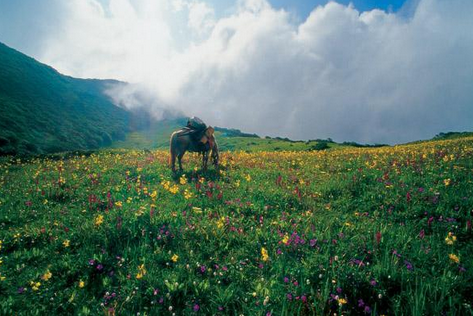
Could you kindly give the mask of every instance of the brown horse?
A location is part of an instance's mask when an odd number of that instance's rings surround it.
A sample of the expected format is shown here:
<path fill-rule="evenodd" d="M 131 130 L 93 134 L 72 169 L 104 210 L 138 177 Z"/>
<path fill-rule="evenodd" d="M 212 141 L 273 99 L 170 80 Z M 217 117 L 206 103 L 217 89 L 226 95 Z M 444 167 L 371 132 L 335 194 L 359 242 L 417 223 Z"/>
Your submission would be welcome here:
<path fill-rule="evenodd" d="M 177 156 L 180 171 L 182 171 L 182 159 L 186 151 L 202 153 L 202 169 L 206 171 L 210 152 L 214 164 L 217 169 L 218 165 L 218 146 L 214 134 L 214 130 L 212 127 L 208 127 L 200 140 L 195 140 L 189 132 L 189 129 L 183 129 L 176 131 L 171 135 L 170 142 L 170 162 L 172 171 L 176 172 L 175 164 Z"/>

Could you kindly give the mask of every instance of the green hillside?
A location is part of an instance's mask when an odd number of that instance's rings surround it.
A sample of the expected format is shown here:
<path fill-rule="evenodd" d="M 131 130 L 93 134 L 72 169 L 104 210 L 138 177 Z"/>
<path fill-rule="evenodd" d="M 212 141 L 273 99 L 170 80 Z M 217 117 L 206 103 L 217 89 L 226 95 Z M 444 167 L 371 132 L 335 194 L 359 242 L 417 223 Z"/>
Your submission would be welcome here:
<path fill-rule="evenodd" d="M 113 104 L 102 92 L 105 87 L 115 81 L 77 79 L 62 75 L 52 68 L 0 43 L 0 154 L 14 154 L 47 153 L 62 151 L 82 149 L 92 149 L 110 145 L 113 140 L 124 139 L 127 131 L 129 113 Z"/>

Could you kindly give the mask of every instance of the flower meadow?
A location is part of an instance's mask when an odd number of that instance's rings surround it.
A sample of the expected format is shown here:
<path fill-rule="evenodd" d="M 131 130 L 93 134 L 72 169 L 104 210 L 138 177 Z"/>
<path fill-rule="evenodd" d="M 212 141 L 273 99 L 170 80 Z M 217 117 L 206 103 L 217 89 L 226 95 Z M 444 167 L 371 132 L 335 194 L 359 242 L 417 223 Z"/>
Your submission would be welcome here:
<path fill-rule="evenodd" d="M 222 152 L 218 170 L 201 171 L 199 155 L 187 155 L 184 160 L 184 172 L 173 175 L 168 167 L 168 151 L 139 151 L 123 150 L 101 151 L 86 155 L 23 159 L 12 158 L 0 160 L 0 314 L 161 315 L 465 315 L 473 314 L 473 248 L 471 224 L 473 213 L 473 137 L 380 148 L 344 148 L 306 152 Z"/>

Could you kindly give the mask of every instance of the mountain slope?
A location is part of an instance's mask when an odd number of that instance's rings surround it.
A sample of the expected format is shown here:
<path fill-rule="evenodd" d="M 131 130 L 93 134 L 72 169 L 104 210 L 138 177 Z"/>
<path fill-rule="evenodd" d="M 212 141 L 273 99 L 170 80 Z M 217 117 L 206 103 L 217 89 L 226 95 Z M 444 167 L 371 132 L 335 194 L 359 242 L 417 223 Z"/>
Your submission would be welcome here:
<path fill-rule="evenodd" d="M 102 91 L 109 85 L 116 81 L 77 79 L 62 75 L 52 68 L 0 43 L 0 154 L 47 153 L 61 151 L 83 149 L 91 149 L 109 145 L 114 140 L 124 139 L 127 131 L 130 114 L 125 110 L 114 105 Z"/>

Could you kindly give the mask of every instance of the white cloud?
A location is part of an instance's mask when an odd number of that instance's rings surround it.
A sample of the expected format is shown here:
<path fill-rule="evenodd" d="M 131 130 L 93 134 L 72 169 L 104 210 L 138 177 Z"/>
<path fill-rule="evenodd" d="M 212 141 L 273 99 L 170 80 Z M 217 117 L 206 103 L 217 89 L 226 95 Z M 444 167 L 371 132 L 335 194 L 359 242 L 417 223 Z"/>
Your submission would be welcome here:
<path fill-rule="evenodd" d="M 377 10 L 360 13 L 352 6 L 345 6 L 332 2 L 316 8 L 304 22 L 295 25 L 287 12 L 273 9 L 265 0 L 240 0 L 234 13 L 217 19 L 212 8 L 203 2 L 176 0 L 111 0 L 105 9 L 95 0 L 70 0 L 62 11 L 61 27 L 55 32 L 48 32 L 46 49 L 37 57 L 68 74 L 84 77 L 116 78 L 136 83 L 125 91 L 116 92 L 115 97 L 132 103 L 143 102 L 159 111 L 165 107 L 200 116 L 211 124 L 240 128 L 246 131 L 304 139 L 332 137 L 337 140 L 351 140 L 365 142 L 401 142 L 430 137 L 441 131 L 473 129 L 473 21 L 473 2 L 469 0 L 421 0 L 409 17 Z M 147 98 L 132 97 L 137 90 Z"/>
<path fill-rule="evenodd" d="M 198 2 L 194 1 L 189 4 L 189 17 L 188 24 L 189 28 L 196 32 L 199 36 L 205 34 L 212 29 L 215 23 L 214 18 L 214 10 L 207 5 L 206 3 L 202 2 Z"/>

